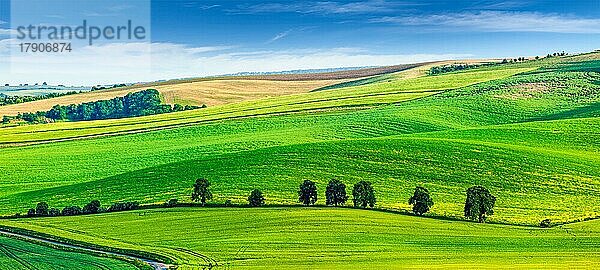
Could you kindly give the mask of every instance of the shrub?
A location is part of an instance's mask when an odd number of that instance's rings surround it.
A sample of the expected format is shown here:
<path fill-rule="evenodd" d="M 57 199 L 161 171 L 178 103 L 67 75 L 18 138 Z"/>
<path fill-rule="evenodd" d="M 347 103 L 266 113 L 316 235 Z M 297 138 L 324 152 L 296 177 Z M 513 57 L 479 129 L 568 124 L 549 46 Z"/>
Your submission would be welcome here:
<path fill-rule="evenodd" d="M 548 228 L 551 227 L 551 220 L 549 219 L 545 219 L 540 222 L 540 227 L 544 228 Z"/>
<path fill-rule="evenodd" d="M 59 210 L 56 208 L 51 208 L 49 211 L 48 215 L 52 217 L 59 216 L 60 214 L 60 210 Z"/>
<path fill-rule="evenodd" d="M 107 210 L 108 212 L 127 211 L 139 209 L 139 203 L 137 202 L 124 202 L 122 203 L 115 203 L 108 208 Z"/>
<path fill-rule="evenodd" d="M 79 215 L 83 213 L 81 207 L 77 206 L 68 206 L 62 209 L 61 215 L 66 216 L 70 216 Z"/>
<path fill-rule="evenodd" d="M 167 207 L 176 207 L 178 204 L 178 199 L 172 198 L 174 199 L 171 199 L 166 202 L 165 202 L 164 206 Z"/>
<path fill-rule="evenodd" d="M 83 213 L 88 214 L 95 214 L 101 212 L 101 205 L 100 201 L 96 200 L 91 201 L 91 202 L 84 206 L 83 211 Z"/>

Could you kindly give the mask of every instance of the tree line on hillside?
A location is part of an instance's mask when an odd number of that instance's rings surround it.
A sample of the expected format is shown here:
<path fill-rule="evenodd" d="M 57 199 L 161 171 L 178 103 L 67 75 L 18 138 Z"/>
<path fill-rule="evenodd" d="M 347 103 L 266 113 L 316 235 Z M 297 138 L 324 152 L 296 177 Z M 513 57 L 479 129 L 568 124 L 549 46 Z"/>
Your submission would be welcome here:
<path fill-rule="evenodd" d="M 484 223 L 487 217 L 494 214 L 493 210 L 496 199 L 489 190 L 482 186 L 473 186 L 466 190 L 466 199 L 464 207 L 464 216 L 469 219 Z M 360 181 L 353 186 L 352 195 L 352 200 L 354 207 L 361 208 L 373 208 L 376 203 L 376 198 L 374 190 L 370 182 L 366 181 Z M 336 179 L 332 179 L 327 185 L 325 194 L 327 206 L 344 206 L 349 197 L 346 193 L 346 184 Z M 428 212 L 434 204 L 429 192 L 425 187 L 417 186 L 413 195 L 409 198 L 408 202 L 412 207 L 413 213 L 420 216 Z M 306 206 L 314 205 L 318 199 L 318 195 L 316 183 L 306 179 L 299 187 L 297 192 L 298 196 L 298 201 Z M 193 187 L 192 196 L 192 201 L 200 202 L 203 207 L 213 196 L 210 190 L 210 182 L 203 178 L 196 180 Z M 248 197 L 248 205 L 252 207 L 259 207 L 265 205 L 265 199 L 263 194 L 260 190 L 254 189 Z"/>
<path fill-rule="evenodd" d="M 50 208 L 46 202 L 40 202 L 35 207 L 28 210 L 26 217 L 43 217 L 70 216 L 134 210 L 140 209 L 140 204 L 136 202 L 121 202 L 112 204 L 109 208 L 102 207 L 100 200 L 94 200 L 82 207 L 76 206 L 67 206 L 60 210 L 56 208 Z M 473 186 L 466 190 L 466 199 L 464 207 L 464 217 L 484 224 L 487 217 L 492 215 L 496 199 L 489 190 L 482 186 Z M 352 188 L 352 200 L 354 208 L 375 208 L 376 200 L 375 191 L 369 181 L 359 181 Z M 408 200 L 409 205 L 412 205 L 412 213 L 421 216 L 430 211 L 434 204 L 429 192 L 425 187 L 417 186 L 413 194 Z M 346 184 L 334 178 L 328 184 L 325 191 L 326 205 L 331 206 L 344 206 L 349 198 L 346 192 Z M 315 205 L 318 200 L 317 184 L 311 180 L 306 180 L 300 184 L 297 193 L 298 202 L 306 206 Z M 199 202 L 201 206 L 205 206 L 208 201 L 212 200 L 213 196 L 210 190 L 211 182 L 201 177 L 194 182 L 191 198 L 193 202 Z M 266 200 L 261 190 L 255 189 L 247 196 L 248 206 L 253 207 L 259 207 L 264 206 Z M 172 199 L 157 207 L 167 208 L 181 206 L 177 199 Z M 543 227 L 550 227 L 550 220 L 546 219 L 539 225 Z M 224 206 L 232 206 L 231 200 L 227 200 Z M 20 217 L 19 213 L 14 217 Z"/>
<path fill-rule="evenodd" d="M 34 113 L 21 113 L 14 117 L 3 116 L 3 123 L 9 123 L 14 119 L 22 120 L 31 123 L 45 123 L 62 120 L 77 121 L 97 120 L 133 117 L 174 112 L 207 107 L 204 104 L 202 107 L 176 104 L 172 106 L 167 104 L 161 104 L 160 93 L 154 89 L 130 93 L 123 97 L 118 97 L 108 100 L 102 100 L 79 104 L 71 104 L 66 106 L 56 105 L 49 111 L 41 111 Z"/>
<path fill-rule="evenodd" d="M 71 216 L 87 214 L 94 214 L 106 212 L 115 212 L 133 210 L 139 209 L 139 202 L 125 202 L 115 203 L 107 208 L 103 208 L 99 200 L 94 200 L 82 207 L 76 205 L 64 207 L 61 212 L 58 208 L 50 208 L 47 202 L 41 202 L 37 204 L 35 208 L 30 208 L 27 213 L 27 217 L 44 217 L 67 216 Z M 16 217 L 20 216 L 18 213 Z"/>
<path fill-rule="evenodd" d="M 476 68 L 494 66 L 499 64 L 497 63 L 485 63 L 481 64 L 454 64 L 439 66 L 435 66 L 429 69 L 428 74 L 429 75 L 437 75 L 456 71 L 472 69 Z"/>
<path fill-rule="evenodd" d="M 81 93 L 84 91 L 68 91 L 70 92 L 60 93 L 50 93 L 38 96 L 11 96 L 3 94 L 0 94 L 0 106 L 8 105 L 17 104 L 28 102 L 53 98 Z"/>
<path fill-rule="evenodd" d="M 524 62 L 532 60 L 526 57 L 519 57 L 517 58 L 506 58 L 501 61 L 502 62 L 496 63 L 468 64 L 453 64 L 433 67 L 428 70 L 428 75 L 436 75 L 451 72 L 470 69 L 500 65 L 513 63 Z M 556 52 L 551 54 L 547 54 L 546 58 L 559 57 L 568 55 L 565 51 L 558 53 Z M 535 56 L 534 60 L 539 60 L 541 56 Z"/>

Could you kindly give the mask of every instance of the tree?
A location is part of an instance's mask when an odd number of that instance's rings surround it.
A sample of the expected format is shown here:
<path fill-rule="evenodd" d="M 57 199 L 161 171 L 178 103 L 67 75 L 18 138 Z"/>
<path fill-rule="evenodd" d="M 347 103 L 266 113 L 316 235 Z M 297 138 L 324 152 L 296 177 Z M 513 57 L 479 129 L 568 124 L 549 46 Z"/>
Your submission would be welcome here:
<path fill-rule="evenodd" d="M 32 217 L 36 215 L 36 209 L 32 208 L 30 208 L 27 213 L 27 216 Z"/>
<path fill-rule="evenodd" d="M 336 179 L 334 179 L 329 182 L 327 187 L 326 190 L 326 204 L 328 205 L 332 205 L 336 206 L 340 205 L 344 205 L 348 198 L 348 197 L 346 193 L 346 185 L 340 181 Z"/>
<path fill-rule="evenodd" d="M 376 200 L 374 192 L 370 182 L 365 181 L 361 181 L 354 185 L 353 192 L 353 202 L 355 207 L 359 207 L 366 208 L 367 206 L 374 207 Z"/>
<path fill-rule="evenodd" d="M 84 206 L 83 211 L 83 213 L 88 214 L 95 214 L 101 212 L 101 205 L 100 201 L 96 200 L 91 201 L 91 202 Z"/>
<path fill-rule="evenodd" d="M 35 214 L 39 216 L 47 216 L 48 214 L 49 207 L 47 203 L 45 202 L 42 202 L 38 203 L 35 210 Z"/>
<path fill-rule="evenodd" d="M 487 216 L 493 215 L 493 208 L 495 204 L 496 199 L 485 187 L 481 186 L 473 186 L 467 190 L 467 196 L 464 209 L 464 213 L 465 217 L 473 220 L 477 219 L 479 223 L 484 223 Z"/>
<path fill-rule="evenodd" d="M 203 178 L 199 179 L 197 179 L 194 185 L 193 193 L 192 194 L 192 200 L 198 202 L 196 201 L 201 201 L 202 206 L 205 206 L 207 200 L 211 200 L 212 198 L 212 194 L 209 189 L 210 185 L 209 181 Z"/>
<path fill-rule="evenodd" d="M 414 206 L 413 207 L 413 212 L 418 215 L 423 215 L 423 214 L 428 212 L 429 210 L 434 204 L 431 198 L 430 197 L 429 192 L 426 188 L 418 186 L 419 187 L 416 187 L 413 195 L 409 200 L 409 204 Z"/>
<path fill-rule="evenodd" d="M 137 202 L 123 202 L 119 203 L 115 203 L 108 208 L 107 211 L 108 212 L 128 211 L 133 210 L 139 209 L 139 203 Z"/>
<path fill-rule="evenodd" d="M 48 215 L 52 217 L 59 216 L 60 214 L 60 210 L 59 210 L 55 208 L 51 208 L 48 213 Z"/>
<path fill-rule="evenodd" d="M 300 186 L 298 192 L 298 198 L 299 202 L 300 202 L 307 206 L 310 205 L 314 205 L 317 200 L 317 188 L 315 183 L 309 180 L 305 180 Z"/>
<path fill-rule="evenodd" d="M 248 198 L 249 205 L 253 207 L 259 207 L 264 205 L 265 203 L 265 199 L 261 191 L 257 189 L 256 189 L 254 190 L 253 190 Z"/>
<path fill-rule="evenodd" d="M 61 215 L 66 216 L 71 216 L 78 215 L 82 214 L 82 209 L 78 206 L 67 206 L 62 210 Z"/>
<path fill-rule="evenodd" d="M 173 109 L 173 111 L 177 112 L 178 111 L 183 111 L 184 109 L 184 107 L 182 105 L 178 104 L 174 104 Z"/>
<path fill-rule="evenodd" d="M 50 110 L 46 113 L 46 117 L 56 120 L 62 120 L 67 118 L 67 110 L 65 106 L 56 105 L 54 106 L 53 106 L 51 110 Z"/>

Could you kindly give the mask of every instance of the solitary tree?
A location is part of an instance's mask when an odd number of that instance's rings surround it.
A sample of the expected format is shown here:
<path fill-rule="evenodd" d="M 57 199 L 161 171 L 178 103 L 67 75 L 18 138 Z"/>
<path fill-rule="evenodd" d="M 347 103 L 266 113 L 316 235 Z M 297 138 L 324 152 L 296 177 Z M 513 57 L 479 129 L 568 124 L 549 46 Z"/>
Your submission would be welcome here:
<path fill-rule="evenodd" d="M 370 182 L 365 181 L 361 181 L 354 185 L 353 192 L 353 202 L 355 207 L 359 207 L 366 208 L 367 206 L 374 207 L 376 200 L 374 192 Z"/>
<path fill-rule="evenodd" d="M 45 202 L 42 202 L 38 203 L 35 210 L 35 214 L 39 216 L 46 216 L 48 215 L 49 207 L 47 203 Z"/>
<path fill-rule="evenodd" d="M 249 205 L 253 207 L 259 207 L 264 205 L 265 203 L 265 199 L 261 191 L 257 189 L 256 189 L 254 190 L 253 190 L 248 198 Z"/>
<path fill-rule="evenodd" d="M 298 200 L 306 206 L 315 204 L 317 200 L 317 188 L 315 183 L 309 180 L 305 180 L 300 186 L 298 192 Z"/>
<path fill-rule="evenodd" d="M 101 205 L 100 201 L 96 200 L 91 201 L 91 202 L 84 206 L 83 211 L 83 213 L 88 214 L 95 214 L 101 212 Z"/>
<path fill-rule="evenodd" d="M 332 179 L 329 183 L 326 189 L 326 204 L 328 205 L 332 205 L 336 206 L 340 205 L 344 205 L 348 198 L 347 194 L 346 193 L 346 185 L 340 181 L 336 179 Z"/>
<path fill-rule="evenodd" d="M 192 200 L 198 202 L 196 201 L 201 201 L 202 206 L 205 206 L 207 200 L 211 200 L 212 198 L 212 194 L 209 189 L 210 185 L 209 181 L 203 178 L 199 179 L 197 179 L 194 185 L 194 189 L 192 195 Z"/>
<path fill-rule="evenodd" d="M 414 206 L 413 207 L 413 212 L 418 215 L 422 215 L 427 212 L 429 211 L 429 210 L 434 204 L 431 198 L 430 197 L 429 192 L 426 188 L 418 186 L 419 187 L 416 187 L 413 195 L 409 200 L 409 204 Z"/>
<path fill-rule="evenodd" d="M 473 186 L 467 190 L 467 196 L 464 209 L 464 213 L 465 217 L 473 220 L 477 219 L 479 223 L 484 223 L 487 216 L 493 215 L 493 208 L 495 204 L 496 199 L 485 187 L 481 186 Z"/>

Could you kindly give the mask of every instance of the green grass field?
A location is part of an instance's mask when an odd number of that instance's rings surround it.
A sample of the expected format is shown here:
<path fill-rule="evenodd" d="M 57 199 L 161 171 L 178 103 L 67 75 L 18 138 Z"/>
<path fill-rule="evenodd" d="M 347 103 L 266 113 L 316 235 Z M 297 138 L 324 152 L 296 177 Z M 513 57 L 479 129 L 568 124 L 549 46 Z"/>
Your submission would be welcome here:
<path fill-rule="evenodd" d="M 426 265 L 431 268 L 597 268 L 600 264 L 598 249 L 600 226 L 597 221 L 558 226 L 551 229 L 532 228 L 547 218 L 555 224 L 600 217 L 600 54 L 558 58 L 482 68 L 431 76 L 405 78 L 402 74 L 385 75 L 310 93 L 235 103 L 202 110 L 125 119 L 0 128 L 0 214 L 22 213 L 42 200 L 58 208 L 99 199 L 105 206 L 115 202 L 136 201 L 146 204 L 162 203 L 172 197 L 189 203 L 194 179 L 204 177 L 212 181 L 213 204 L 229 200 L 243 205 L 251 189 L 262 189 L 268 204 L 297 205 L 297 186 L 305 179 L 317 182 L 320 206 L 324 204 L 325 184 L 334 177 L 346 183 L 350 194 L 353 184 L 363 179 L 373 183 L 379 208 L 409 211 L 408 199 L 417 185 L 428 187 L 435 204 L 428 215 L 454 219 L 450 221 L 362 210 L 319 208 L 271 208 L 261 209 L 227 208 L 151 210 L 93 216 L 2 220 L 0 224 L 19 227 L 96 245 L 155 253 L 172 259 L 186 270 L 215 262 L 234 267 L 269 268 L 406 268 Z M 497 198 L 494 215 L 487 220 L 506 225 L 480 225 L 456 220 L 462 218 L 466 189 L 474 185 L 485 185 Z M 97 138 L 73 139 L 101 135 Z"/>
<path fill-rule="evenodd" d="M 12 213 L 32 207 L 42 197 L 53 206 L 81 205 L 93 199 L 100 199 L 107 204 L 117 201 L 136 200 L 146 203 L 159 203 L 172 198 L 188 201 L 194 178 L 206 177 L 212 180 L 216 203 L 230 199 L 241 204 L 252 189 L 261 187 L 271 203 L 294 204 L 297 185 L 304 179 L 316 180 L 322 194 L 325 183 L 334 177 L 350 185 L 363 178 L 375 184 L 380 206 L 408 210 L 407 199 L 416 184 L 429 187 L 437 203 L 432 212 L 439 215 L 460 216 L 466 188 L 475 184 L 484 184 L 498 195 L 498 210 L 492 221 L 537 225 L 541 219 L 550 218 L 556 222 L 566 222 L 599 215 L 597 185 L 600 175 L 596 166 L 598 149 L 594 143 L 598 138 L 598 73 L 586 71 L 598 67 L 599 61 L 543 69 L 462 88 L 410 101 L 360 110 L 344 110 L 231 120 L 138 134 L 2 149 L 0 200 L 4 213 Z M 443 78 L 441 88 L 468 78 L 473 81 L 489 78 L 488 72 L 497 72 L 499 67 L 418 78 L 423 83 L 414 85 L 402 80 L 386 84 L 403 85 L 400 91 L 435 86 L 430 80 Z M 347 92 L 390 92 L 380 82 L 343 90 L 339 89 L 308 94 L 340 95 Z M 23 128 L 53 129 L 51 124 Z M 90 123 L 63 123 L 57 125 L 94 125 Z M 583 203 L 583 207 L 573 210 L 571 203 Z M 18 136 L 39 135 L 19 132 Z M 446 81 L 456 75 L 456 82 Z M 46 131 L 39 136 L 50 136 Z M 587 188 L 579 188 L 584 182 Z"/>
<path fill-rule="evenodd" d="M 361 210 L 322 208 L 276 208 L 254 209 L 224 208 L 202 209 L 152 210 L 94 216 L 47 218 L 0 222 L 4 225 L 15 226 L 81 241 L 112 247 L 126 247 L 165 255 L 172 258 L 180 265 L 179 269 L 198 269 L 209 262 L 215 261 L 225 268 L 278 269 L 312 269 L 417 268 L 439 269 L 492 268 L 496 269 L 535 268 L 568 269 L 597 268 L 600 264 L 600 227 L 597 221 L 587 222 L 548 229 L 500 225 L 480 224 L 440 220 Z"/>
<path fill-rule="evenodd" d="M 401 102 L 431 95 L 447 89 L 451 89 L 491 80 L 505 78 L 515 74 L 532 70 L 532 68 L 512 67 L 504 70 L 489 70 L 450 74 L 432 77 L 422 77 L 403 80 L 397 80 L 348 88 L 271 98 L 236 103 L 199 110 L 168 114 L 143 117 L 112 120 L 58 123 L 50 125 L 33 125 L 0 129 L 0 143 L 4 144 L 52 140 L 139 130 L 205 122 L 209 122 L 253 116 L 270 115 L 307 111 L 328 110 L 357 107 L 370 107 Z"/>
<path fill-rule="evenodd" d="M 0 269 L 13 270 L 29 270 L 33 269 L 40 270 L 65 269 L 100 270 L 134 270 L 139 268 L 125 262 L 119 260 L 108 258 L 97 257 L 90 255 L 59 250 L 50 247 L 38 245 L 8 237 L 0 236 Z"/>

